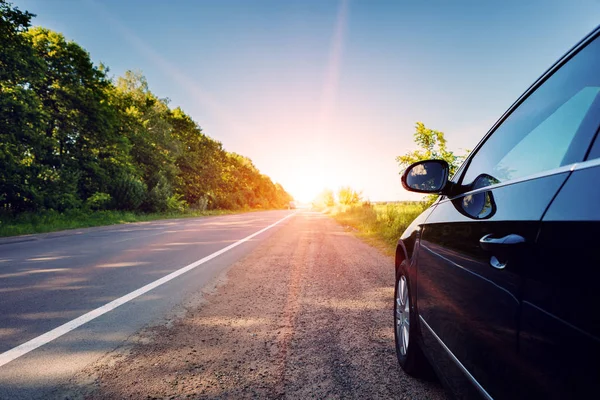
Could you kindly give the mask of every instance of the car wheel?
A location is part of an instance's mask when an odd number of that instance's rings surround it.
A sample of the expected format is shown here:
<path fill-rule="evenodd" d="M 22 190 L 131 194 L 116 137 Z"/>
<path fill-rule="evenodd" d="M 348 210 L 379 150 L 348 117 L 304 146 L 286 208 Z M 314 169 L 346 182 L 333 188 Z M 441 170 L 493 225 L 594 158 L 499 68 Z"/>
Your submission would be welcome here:
<path fill-rule="evenodd" d="M 406 271 L 406 262 L 404 261 L 400 266 L 396 281 L 394 299 L 394 325 L 396 352 L 399 363 L 403 370 L 410 375 L 421 378 L 432 378 L 434 374 L 432 369 L 419 346 L 417 339 L 418 332 L 415 308 L 411 301 L 411 295 L 408 275 Z"/>

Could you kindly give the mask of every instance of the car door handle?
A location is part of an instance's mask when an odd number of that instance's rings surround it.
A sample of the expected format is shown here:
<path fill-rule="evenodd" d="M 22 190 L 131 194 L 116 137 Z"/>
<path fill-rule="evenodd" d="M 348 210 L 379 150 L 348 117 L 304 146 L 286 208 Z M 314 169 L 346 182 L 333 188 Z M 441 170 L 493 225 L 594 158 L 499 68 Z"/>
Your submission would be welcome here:
<path fill-rule="evenodd" d="M 487 234 L 480 239 L 480 247 L 484 250 L 493 252 L 507 250 L 511 248 L 516 247 L 525 243 L 525 239 L 521 236 L 516 234 L 510 234 L 501 238 L 494 238 L 492 234 Z"/>
<path fill-rule="evenodd" d="M 505 259 L 512 254 L 523 245 L 527 241 L 521 236 L 516 234 L 512 234 L 499 238 L 494 238 L 492 234 L 487 234 L 480 239 L 480 247 L 484 250 L 493 253 L 490 262 L 491 266 L 497 269 L 504 269 L 506 266 L 506 262 L 501 262 L 498 257 Z"/>

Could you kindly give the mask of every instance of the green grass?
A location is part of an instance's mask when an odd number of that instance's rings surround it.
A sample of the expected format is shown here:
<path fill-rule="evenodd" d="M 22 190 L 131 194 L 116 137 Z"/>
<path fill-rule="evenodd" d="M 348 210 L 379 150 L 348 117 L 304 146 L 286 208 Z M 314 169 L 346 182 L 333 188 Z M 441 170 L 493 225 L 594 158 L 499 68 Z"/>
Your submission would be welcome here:
<path fill-rule="evenodd" d="M 40 213 L 27 213 L 21 214 L 15 217 L 0 217 L 0 237 L 12 236 L 37 233 L 44 233 L 70 229 L 138 222 L 177 218 L 195 217 L 236 213 L 241 211 L 226 211 L 222 210 L 200 211 L 171 212 L 163 213 L 138 213 L 122 211 L 89 211 L 75 210 L 63 213 L 52 211 Z"/>
<path fill-rule="evenodd" d="M 369 243 L 377 246 L 389 254 L 394 254 L 396 243 L 403 232 L 414 219 L 427 207 L 427 203 L 417 202 L 402 202 L 385 204 L 346 206 L 339 206 L 332 209 L 330 213 L 340 224 L 354 228 L 358 236 L 364 239 Z"/>

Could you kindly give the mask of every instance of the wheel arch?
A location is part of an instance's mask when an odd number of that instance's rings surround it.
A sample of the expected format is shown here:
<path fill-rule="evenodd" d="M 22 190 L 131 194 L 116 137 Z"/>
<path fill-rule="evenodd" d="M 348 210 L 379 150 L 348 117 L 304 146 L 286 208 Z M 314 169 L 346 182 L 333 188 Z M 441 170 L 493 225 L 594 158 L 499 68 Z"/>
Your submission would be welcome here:
<path fill-rule="evenodd" d="M 412 258 L 415 254 L 415 249 L 408 247 L 412 250 L 409 254 L 407 250 L 407 246 L 415 246 L 415 239 L 413 235 L 405 239 L 399 239 L 396 249 L 395 262 L 395 280 L 399 280 L 401 264 L 406 260 L 406 268 L 407 282 L 409 286 L 409 291 L 411 299 L 411 303 L 416 315 L 419 315 L 418 308 L 417 282 L 418 278 L 417 273 L 417 266 L 412 263 Z M 420 326 L 419 321 L 415 321 L 418 327 L 417 329 L 420 331 Z"/>
<path fill-rule="evenodd" d="M 396 248 L 395 257 L 395 266 L 396 278 L 398 275 L 400 266 L 403 261 L 408 259 L 408 257 L 405 245 L 402 239 L 400 239 L 397 244 Z"/>

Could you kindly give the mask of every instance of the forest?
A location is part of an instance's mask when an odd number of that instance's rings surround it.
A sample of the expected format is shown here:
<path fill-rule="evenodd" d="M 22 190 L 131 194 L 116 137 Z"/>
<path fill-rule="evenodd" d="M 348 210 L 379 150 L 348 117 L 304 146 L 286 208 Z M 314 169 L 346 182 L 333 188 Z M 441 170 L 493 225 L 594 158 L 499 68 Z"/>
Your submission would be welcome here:
<path fill-rule="evenodd" d="M 73 210 L 123 210 L 147 213 L 166 211 L 264 209 L 285 207 L 292 198 L 282 186 L 260 172 L 249 158 L 225 150 L 220 142 L 206 135 L 194 120 L 180 108 L 170 108 L 168 100 L 156 96 L 141 73 L 129 71 L 120 77 L 111 77 L 107 66 L 93 63 L 89 53 L 78 44 L 49 29 L 31 26 L 32 13 L 20 10 L 4 0 L 0 1 L 0 215 L 16 216 L 23 213 L 62 212 Z"/>

